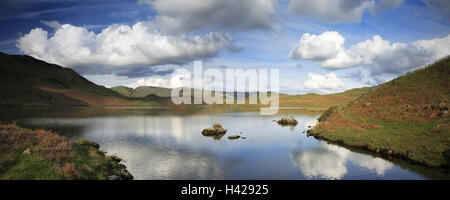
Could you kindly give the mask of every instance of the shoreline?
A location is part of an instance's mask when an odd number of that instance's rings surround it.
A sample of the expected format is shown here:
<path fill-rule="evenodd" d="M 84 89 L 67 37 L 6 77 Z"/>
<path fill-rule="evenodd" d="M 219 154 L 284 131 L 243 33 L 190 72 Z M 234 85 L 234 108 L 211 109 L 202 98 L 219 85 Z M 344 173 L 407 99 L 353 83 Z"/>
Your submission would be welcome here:
<path fill-rule="evenodd" d="M 107 176 L 107 180 L 133 180 L 134 176 L 127 170 L 126 165 L 121 163 L 122 159 L 115 155 L 107 155 L 104 153 L 104 158 L 110 160 L 113 164 L 113 168 L 121 172 L 118 174 L 114 174 Z M 76 143 L 82 145 L 89 146 L 102 152 L 104 151 L 100 150 L 100 145 L 96 142 L 85 139 L 81 139 L 75 142 Z"/>
<path fill-rule="evenodd" d="M 444 169 L 444 170 L 449 168 L 449 166 L 444 165 L 438 166 L 434 166 L 429 164 L 424 161 L 420 161 L 416 160 L 410 158 L 411 153 L 406 154 L 404 153 L 395 152 L 391 149 L 386 149 L 375 147 L 369 147 L 371 146 L 367 144 L 359 145 L 354 145 L 346 143 L 343 139 L 332 140 L 323 135 L 322 132 L 317 132 L 313 130 L 314 126 L 312 128 L 306 131 L 307 137 L 311 136 L 320 141 L 324 141 L 328 143 L 334 144 L 346 148 L 351 148 L 368 152 L 369 153 L 374 154 L 379 157 L 388 159 L 390 160 L 394 158 L 401 159 L 415 165 L 424 166 L 422 167 L 437 169 Z"/>

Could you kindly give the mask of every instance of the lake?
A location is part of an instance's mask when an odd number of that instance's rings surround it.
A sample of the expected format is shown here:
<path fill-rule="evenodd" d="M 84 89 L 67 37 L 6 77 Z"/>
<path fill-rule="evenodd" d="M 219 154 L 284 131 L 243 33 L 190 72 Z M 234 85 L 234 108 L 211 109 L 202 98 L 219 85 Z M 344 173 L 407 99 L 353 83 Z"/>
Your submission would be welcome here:
<path fill-rule="evenodd" d="M 55 131 L 74 140 L 85 138 L 97 142 L 107 154 L 115 154 L 121 158 L 129 171 L 138 179 L 331 179 L 432 179 L 448 176 L 401 160 L 389 160 L 372 155 L 366 152 L 359 152 L 308 137 L 304 131 L 315 124 L 319 113 L 296 112 L 294 107 L 291 113 L 299 123 L 296 127 L 283 127 L 273 122 L 288 114 L 282 114 L 271 116 L 262 116 L 257 112 L 216 112 L 212 109 L 201 108 L 197 111 L 174 110 L 166 108 L 58 108 L 48 109 L 1 109 L 0 121 L 4 123 L 16 121 L 18 125 L 30 128 L 43 128 Z M 216 123 L 220 123 L 229 132 L 223 137 L 205 137 L 200 132 Z M 240 135 L 241 139 L 233 140 L 227 139 L 231 135 Z"/>

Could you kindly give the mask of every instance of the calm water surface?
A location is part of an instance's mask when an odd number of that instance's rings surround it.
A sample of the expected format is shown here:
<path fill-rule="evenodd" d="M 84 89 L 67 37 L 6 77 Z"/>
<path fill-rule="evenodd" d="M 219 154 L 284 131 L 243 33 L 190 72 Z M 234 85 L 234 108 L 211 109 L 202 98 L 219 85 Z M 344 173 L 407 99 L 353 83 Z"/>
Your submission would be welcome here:
<path fill-rule="evenodd" d="M 217 113 L 206 111 L 198 113 L 188 113 L 166 109 L 93 109 L 80 108 L 60 110 L 10 110 L 2 111 L 0 120 L 5 123 L 14 119 L 19 125 L 32 128 L 41 127 L 53 130 L 74 140 L 84 138 L 97 142 L 109 154 L 115 154 L 122 158 L 128 169 L 137 179 L 426 179 L 441 176 L 418 166 L 413 166 L 401 161 L 392 161 L 366 154 L 359 153 L 306 136 L 305 130 L 316 123 L 318 115 L 294 114 L 299 123 L 296 127 L 282 127 L 272 121 L 280 118 L 284 115 L 268 116 L 260 116 L 258 112 L 243 112 Z M 230 131 L 222 138 L 205 137 L 201 133 L 202 129 L 210 127 L 215 123 L 220 123 Z M 248 139 L 228 140 L 228 135 L 239 135 Z"/>

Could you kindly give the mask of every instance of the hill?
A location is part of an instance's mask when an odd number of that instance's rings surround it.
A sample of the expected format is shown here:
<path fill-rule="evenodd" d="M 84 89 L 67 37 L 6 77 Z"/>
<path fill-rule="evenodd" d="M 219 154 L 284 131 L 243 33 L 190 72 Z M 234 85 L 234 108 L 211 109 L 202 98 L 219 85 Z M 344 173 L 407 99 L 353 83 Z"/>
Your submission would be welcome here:
<path fill-rule="evenodd" d="M 322 95 L 313 93 L 311 93 L 300 95 L 292 95 L 280 94 L 280 107 L 306 107 L 312 111 L 323 111 L 327 109 L 332 106 L 339 105 L 345 105 L 350 102 L 357 99 L 357 98 L 366 93 L 372 88 L 369 87 L 360 88 L 352 89 L 339 93 Z"/>
<path fill-rule="evenodd" d="M 153 94 L 160 97 L 169 97 L 171 96 L 171 92 L 172 90 L 168 88 L 157 87 L 147 86 L 140 86 L 135 89 L 135 91 L 143 97 L 148 95 Z"/>
<path fill-rule="evenodd" d="M 122 106 L 145 105 L 153 105 L 153 102 L 144 102 L 134 99 L 126 97 L 110 89 L 95 84 L 81 76 L 71 69 L 52 64 L 24 55 L 9 55 L 0 53 L 0 83 L 3 87 L 0 87 L 0 104 L 4 106 L 47 106 L 51 105 L 64 106 Z"/>
<path fill-rule="evenodd" d="M 450 121 L 448 113 L 450 90 L 450 56 L 435 63 L 378 86 L 346 106 L 334 106 L 322 114 L 318 123 L 309 133 L 315 137 L 347 146 L 366 149 L 388 157 L 396 156 L 429 166 L 437 167 L 450 166 Z"/>
<path fill-rule="evenodd" d="M 0 89 L 0 106 L 112 106 L 168 106 L 172 105 L 170 99 L 171 89 L 165 88 L 146 86 L 142 86 L 135 89 L 123 86 L 120 86 L 109 89 L 95 84 L 81 76 L 71 69 L 66 68 L 45 62 L 26 55 L 9 55 L 0 53 L 0 84 L 4 85 Z M 360 88 L 347 91 L 342 93 L 325 95 L 312 94 L 300 95 L 292 95 L 280 94 L 280 106 L 285 107 L 306 107 L 311 111 L 323 111 L 327 108 L 334 105 L 343 105 L 355 99 L 360 95 L 368 91 L 368 88 Z M 251 108 L 258 108 L 265 105 L 222 105 L 218 107 L 226 108 L 231 107 L 234 109 Z M 248 99 L 249 96 L 256 95 L 260 95 L 256 92 L 246 92 L 242 95 Z M 228 94 L 224 93 L 223 98 L 230 98 Z M 240 92 L 235 92 L 236 97 Z M 192 89 L 192 94 L 196 90 Z"/>
<path fill-rule="evenodd" d="M 123 86 L 119 86 L 115 87 L 109 88 L 125 96 L 130 97 L 145 97 L 149 95 L 155 95 L 161 97 L 170 97 L 172 89 L 159 87 L 149 86 L 141 86 L 134 89 L 129 87 Z"/>
<path fill-rule="evenodd" d="M 317 112 L 321 112 L 335 105 L 344 105 L 356 99 L 367 92 L 372 88 L 368 87 L 363 88 L 359 88 L 348 90 L 344 92 L 333 94 L 319 95 L 321 94 L 310 93 L 302 95 L 297 95 L 279 94 L 281 107 L 305 107 L 306 110 Z M 170 100 L 171 93 L 172 89 L 168 88 L 163 88 L 151 86 L 141 86 L 135 89 L 124 86 L 119 86 L 111 88 L 111 89 L 125 96 L 132 97 L 137 97 L 147 99 L 153 99 L 156 97 L 160 97 L 163 99 Z M 249 96 L 258 95 L 260 94 L 257 92 L 233 92 L 236 100 L 239 94 L 245 97 L 247 104 Z M 261 104 L 253 105 L 227 105 L 215 105 L 221 107 L 239 108 L 246 107 L 261 107 Z M 223 95 L 225 103 L 227 98 L 231 98 L 231 96 L 224 91 Z M 191 89 L 191 95 L 194 94 L 195 89 Z"/>
<path fill-rule="evenodd" d="M 143 95 L 139 94 L 137 91 L 132 88 L 131 88 L 124 86 L 116 86 L 118 87 L 114 87 L 110 88 L 111 90 L 116 91 L 116 92 L 128 97 L 143 97 Z"/>

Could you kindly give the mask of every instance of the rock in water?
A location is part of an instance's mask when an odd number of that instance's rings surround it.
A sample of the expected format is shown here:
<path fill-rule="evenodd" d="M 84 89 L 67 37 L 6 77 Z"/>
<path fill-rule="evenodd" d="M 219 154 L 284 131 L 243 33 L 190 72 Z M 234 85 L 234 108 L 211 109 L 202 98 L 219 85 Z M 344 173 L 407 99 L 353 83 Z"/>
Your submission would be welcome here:
<path fill-rule="evenodd" d="M 112 155 L 108 157 L 114 162 L 119 163 L 122 159 L 115 155 Z"/>
<path fill-rule="evenodd" d="M 223 125 L 218 124 L 214 124 L 213 128 L 205 128 L 202 132 L 203 135 L 206 136 L 213 136 L 217 135 L 224 134 L 228 131 L 221 126 Z"/>
<path fill-rule="evenodd" d="M 297 120 L 288 118 L 283 118 L 280 120 L 276 121 L 279 125 L 286 126 L 296 126 L 298 124 Z"/>
<path fill-rule="evenodd" d="M 229 136 L 228 139 L 233 140 L 238 139 L 241 137 L 238 135 L 231 135 L 233 136 Z"/>
<path fill-rule="evenodd" d="M 127 170 L 125 169 L 121 171 L 121 173 L 120 177 L 125 180 L 133 180 L 134 178 L 134 176 Z"/>

